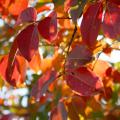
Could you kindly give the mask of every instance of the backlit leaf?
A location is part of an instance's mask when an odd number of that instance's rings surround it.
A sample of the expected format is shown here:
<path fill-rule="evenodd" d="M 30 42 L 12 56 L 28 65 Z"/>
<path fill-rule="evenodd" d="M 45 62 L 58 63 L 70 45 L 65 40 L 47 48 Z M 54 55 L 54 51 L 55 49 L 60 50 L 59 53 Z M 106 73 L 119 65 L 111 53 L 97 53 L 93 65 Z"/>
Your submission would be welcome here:
<path fill-rule="evenodd" d="M 7 67 L 9 66 L 8 63 L 8 56 L 5 56 L 1 59 L 0 64 L 0 74 L 3 80 L 5 80 L 9 83 L 14 86 L 16 86 L 16 81 L 18 78 L 20 73 L 19 73 L 17 65 L 17 61 L 14 61 L 14 63 L 11 70 L 13 72 L 7 71 Z"/>
<path fill-rule="evenodd" d="M 51 42 L 52 41 L 57 37 L 57 16 L 56 12 L 53 11 L 50 15 L 39 22 L 38 27 L 39 32 L 43 38 L 44 38 Z"/>
<path fill-rule="evenodd" d="M 20 49 L 20 53 L 21 53 L 23 57 L 29 61 L 31 61 L 31 60 L 35 53 L 38 49 L 39 37 L 38 30 L 36 25 L 32 24 L 33 25 L 30 25 L 24 29 L 24 30 L 20 32 L 18 36 L 16 37 L 18 45 L 19 51 Z"/>
<path fill-rule="evenodd" d="M 0 75 L 0 91 L 4 85 L 4 81 L 1 77 Z"/>
<path fill-rule="evenodd" d="M 10 3 L 11 0 L 0 0 L 0 6 L 3 6 L 1 7 L 7 8 Z"/>
<path fill-rule="evenodd" d="M 67 85 L 76 93 L 82 96 L 89 96 L 93 95 L 102 91 L 103 86 L 102 82 L 96 75 L 96 74 L 89 69 L 85 67 L 79 67 L 79 68 L 71 70 L 68 70 L 66 74 Z"/>
<path fill-rule="evenodd" d="M 93 48 L 96 43 L 96 41 L 100 28 L 102 16 L 102 10 L 103 8 L 102 3 L 94 3 L 96 4 L 91 4 L 83 15 L 82 23 L 81 24 L 81 28 L 80 26 L 81 30 L 81 33 L 84 44 L 85 42 L 89 47 Z"/>
<path fill-rule="evenodd" d="M 41 60 L 40 53 L 38 52 L 36 52 L 32 59 L 29 63 L 30 68 L 34 71 L 37 72 L 41 69 Z"/>
<path fill-rule="evenodd" d="M 28 0 L 19 0 L 21 1 L 17 0 L 14 0 L 14 3 L 13 1 L 9 8 L 9 13 L 13 15 L 19 15 L 23 10 L 27 8 L 28 4 Z"/>
<path fill-rule="evenodd" d="M 32 22 L 36 21 L 37 13 L 37 12 L 35 8 L 30 7 L 28 8 L 21 12 L 21 13 L 18 17 L 17 21 L 15 25 L 18 25 L 25 22 Z"/>
<path fill-rule="evenodd" d="M 13 68 L 14 68 L 15 57 L 16 57 L 17 51 L 18 50 L 17 40 L 15 39 L 14 42 L 12 43 L 11 49 L 10 49 L 9 55 L 8 55 L 8 65 L 7 65 L 7 72 L 12 75 L 13 72 Z M 10 77 L 12 77 L 10 76 Z M 10 79 L 11 79 L 11 78 Z"/>
<path fill-rule="evenodd" d="M 41 5 L 38 9 L 37 7 L 37 13 L 40 13 L 46 11 L 51 10 L 50 6 L 44 5 L 42 7 Z"/>
<path fill-rule="evenodd" d="M 17 82 L 17 85 L 19 85 L 24 82 L 24 81 L 26 78 L 26 72 L 28 65 L 27 67 L 27 63 L 25 59 L 25 58 L 19 55 L 17 55 L 16 58 L 18 62 L 19 66 L 18 65 L 18 69 L 20 73 L 20 77 Z"/>
<path fill-rule="evenodd" d="M 3 80 L 6 80 L 10 85 L 14 86 L 18 86 L 22 83 L 23 83 L 25 76 L 25 69 L 26 71 L 25 63 L 24 59 L 17 60 L 20 58 L 15 59 L 12 67 L 11 71 L 7 69 L 9 66 L 8 60 L 8 56 L 9 55 L 5 56 L 1 59 L 0 64 L 0 74 Z"/>
<path fill-rule="evenodd" d="M 106 72 L 107 70 L 110 66 L 111 65 L 107 62 L 102 60 L 97 60 L 97 62 L 96 62 L 93 70 L 98 76 L 102 78 L 106 76 Z M 104 69 L 103 70 L 103 68 L 104 68 Z"/>
<path fill-rule="evenodd" d="M 108 2 L 106 7 L 106 11 L 104 17 L 103 23 L 102 26 L 103 31 L 106 37 L 108 37 L 114 39 L 119 37 L 120 35 L 120 27 L 117 26 L 120 26 L 120 9 L 118 5 L 111 2 Z"/>

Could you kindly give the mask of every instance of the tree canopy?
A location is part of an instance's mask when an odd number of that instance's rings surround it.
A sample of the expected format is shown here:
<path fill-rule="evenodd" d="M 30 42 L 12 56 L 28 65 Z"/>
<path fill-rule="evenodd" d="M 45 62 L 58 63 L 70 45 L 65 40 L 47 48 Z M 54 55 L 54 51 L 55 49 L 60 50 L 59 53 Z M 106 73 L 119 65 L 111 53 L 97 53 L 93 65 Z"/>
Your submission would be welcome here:
<path fill-rule="evenodd" d="M 111 54 L 115 51 L 120 51 L 120 0 L 0 0 L 0 120 L 10 120 L 22 118 L 25 120 L 78 120 L 120 120 L 120 61 L 116 62 L 110 61 Z M 110 59 L 106 60 L 102 59 L 101 54 L 106 56 Z"/>

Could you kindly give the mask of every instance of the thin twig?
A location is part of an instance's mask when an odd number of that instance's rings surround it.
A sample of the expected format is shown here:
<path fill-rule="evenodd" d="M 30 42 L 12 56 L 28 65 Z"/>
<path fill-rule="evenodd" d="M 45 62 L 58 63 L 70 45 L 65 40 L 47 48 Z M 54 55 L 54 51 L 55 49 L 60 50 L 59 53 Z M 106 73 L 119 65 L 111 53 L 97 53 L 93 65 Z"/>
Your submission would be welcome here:
<path fill-rule="evenodd" d="M 103 51 L 102 50 L 99 54 L 98 52 L 98 55 L 93 65 L 92 70 L 93 71 L 98 60 L 100 56 Z"/>
<path fill-rule="evenodd" d="M 57 19 L 68 19 L 69 20 L 73 18 L 68 17 L 57 17 Z M 40 20 L 34 22 L 34 23 L 38 23 L 42 20 L 40 18 Z M 33 22 L 32 21 L 32 23 L 33 23 Z"/>
<path fill-rule="evenodd" d="M 75 33 L 76 35 L 77 27 L 76 25 L 75 25 L 73 33 L 71 38 L 70 41 L 67 46 L 68 46 L 67 53 L 66 51 L 66 56 L 64 66 L 64 70 L 65 72 L 65 67 L 67 60 L 67 56 L 69 55 L 69 51 L 71 46 L 74 39 Z"/>
<path fill-rule="evenodd" d="M 67 17 L 57 17 L 57 19 L 71 19 L 73 18 Z"/>
<path fill-rule="evenodd" d="M 74 39 L 75 34 L 77 30 L 77 26 L 75 24 L 75 27 L 70 41 L 68 45 L 67 54 L 68 56 L 70 48 L 72 43 Z"/>

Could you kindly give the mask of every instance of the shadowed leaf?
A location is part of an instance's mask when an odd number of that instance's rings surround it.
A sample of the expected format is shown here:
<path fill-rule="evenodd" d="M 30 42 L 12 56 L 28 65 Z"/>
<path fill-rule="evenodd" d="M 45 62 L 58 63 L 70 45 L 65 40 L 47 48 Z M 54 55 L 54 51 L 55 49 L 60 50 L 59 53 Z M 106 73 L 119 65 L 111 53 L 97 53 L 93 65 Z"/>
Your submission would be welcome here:
<path fill-rule="evenodd" d="M 23 57 L 29 61 L 31 61 L 31 60 L 35 53 L 38 49 L 39 37 L 38 30 L 36 25 L 32 24 L 33 25 L 30 25 L 20 32 L 16 38 L 17 39 L 18 47 L 20 51 L 20 53 L 21 53 Z"/>
<path fill-rule="evenodd" d="M 108 2 L 106 8 L 107 6 L 106 11 L 104 17 L 103 23 L 102 26 L 103 31 L 106 37 L 108 37 L 114 39 L 120 36 L 120 27 L 117 26 L 120 26 L 120 9 L 118 5 L 111 2 Z"/>
<path fill-rule="evenodd" d="M 51 41 L 55 40 L 55 39 L 57 36 L 57 16 L 56 12 L 53 11 L 50 15 L 39 22 L 38 27 L 39 32 L 43 38 L 44 38 L 51 42 Z"/>
<path fill-rule="evenodd" d="M 56 72 L 54 71 L 49 71 L 46 73 L 42 75 L 44 76 L 40 77 L 40 80 L 39 78 L 35 84 L 34 84 L 31 92 L 31 96 L 35 98 L 36 100 L 40 100 L 40 99 L 47 90 L 49 86 L 56 78 Z"/>
<path fill-rule="evenodd" d="M 59 102 L 57 106 L 58 107 L 56 107 L 51 111 L 50 120 L 67 120 L 67 112 L 65 108 L 64 103 L 60 102 Z"/>
<path fill-rule="evenodd" d="M 66 67 L 69 69 L 77 68 L 80 67 L 80 66 L 85 64 L 91 61 L 92 59 L 92 54 L 89 49 L 85 46 L 84 45 L 78 46 L 78 45 L 74 48 L 73 49 L 69 54 L 67 60 Z"/>
<path fill-rule="evenodd" d="M 21 12 L 21 14 L 19 15 L 15 25 L 16 26 L 22 23 L 27 22 L 32 22 L 36 21 L 37 13 L 36 9 L 31 7 L 28 8 Z"/>

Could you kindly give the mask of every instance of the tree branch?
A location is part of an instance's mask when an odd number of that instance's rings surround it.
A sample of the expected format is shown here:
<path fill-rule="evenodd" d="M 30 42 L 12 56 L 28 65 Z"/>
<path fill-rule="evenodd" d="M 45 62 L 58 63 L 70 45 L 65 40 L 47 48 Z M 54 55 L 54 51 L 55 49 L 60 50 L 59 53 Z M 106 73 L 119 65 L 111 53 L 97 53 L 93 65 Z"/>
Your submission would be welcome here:
<path fill-rule="evenodd" d="M 71 46 L 74 39 L 75 33 L 76 35 L 77 27 L 76 25 L 75 25 L 73 33 L 71 38 L 67 46 L 68 46 L 67 53 L 66 51 L 66 56 L 64 66 L 64 73 L 65 71 L 65 67 L 67 60 L 67 56 L 69 55 L 69 51 Z"/>

